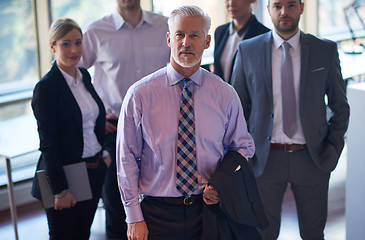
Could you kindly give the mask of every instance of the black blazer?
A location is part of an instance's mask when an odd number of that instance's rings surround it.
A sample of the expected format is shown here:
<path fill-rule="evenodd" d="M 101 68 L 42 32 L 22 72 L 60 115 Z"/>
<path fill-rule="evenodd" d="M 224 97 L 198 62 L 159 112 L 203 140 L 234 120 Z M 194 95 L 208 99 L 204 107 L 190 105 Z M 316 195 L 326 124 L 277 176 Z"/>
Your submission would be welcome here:
<path fill-rule="evenodd" d="M 218 166 L 216 171 L 211 177 L 209 183 L 217 189 L 220 200 L 219 204 L 215 205 L 204 205 L 203 210 L 203 239 L 261 239 L 255 227 L 264 229 L 268 226 L 268 222 L 264 210 L 257 188 L 255 177 L 251 168 L 247 160 L 239 153 L 235 151 L 230 151 L 225 156 Z"/>
<path fill-rule="evenodd" d="M 40 147 L 41 155 L 37 165 L 37 170 L 45 169 L 53 194 L 57 194 L 68 188 L 67 181 L 63 170 L 63 166 L 83 161 L 82 160 L 83 144 L 83 137 L 82 116 L 81 111 L 66 81 L 55 62 L 51 69 L 37 84 L 34 89 L 32 103 L 31 103 L 34 115 L 37 120 L 38 130 L 40 141 Z M 103 147 L 105 131 L 105 109 L 103 104 L 92 85 L 90 76 L 86 69 L 79 68 L 82 74 L 85 87 L 89 91 L 99 107 L 99 115 L 96 121 L 95 128 L 95 133 L 99 142 Z M 40 191 L 37 178 L 35 177 L 33 183 L 32 194 L 36 199 L 41 199 Z"/>
<path fill-rule="evenodd" d="M 220 26 L 215 30 L 214 39 L 215 37 L 214 59 L 214 73 L 221 77 L 223 79 L 224 79 L 222 66 L 221 66 L 220 62 L 221 56 L 227 41 L 229 34 L 229 27 L 230 23 L 226 23 L 226 24 Z M 251 38 L 266 32 L 270 31 L 270 29 L 269 29 L 259 22 L 256 17 L 252 14 L 252 18 L 250 24 L 244 37 L 243 40 Z M 235 58 L 235 56 L 232 61 L 232 65 L 231 74 L 233 69 Z M 230 79 L 226 82 L 230 83 Z"/>

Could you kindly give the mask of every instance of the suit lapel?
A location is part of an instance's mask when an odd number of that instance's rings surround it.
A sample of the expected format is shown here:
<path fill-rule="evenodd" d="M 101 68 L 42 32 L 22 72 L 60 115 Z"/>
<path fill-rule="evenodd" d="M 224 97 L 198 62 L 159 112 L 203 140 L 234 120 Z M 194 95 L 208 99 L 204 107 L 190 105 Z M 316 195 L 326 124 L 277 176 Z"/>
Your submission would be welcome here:
<path fill-rule="evenodd" d="M 88 81 L 81 70 L 80 70 L 82 74 L 83 78 L 82 76 L 82 80 L 83 82 L 85 87 L 97 104 L 99 108 L 99 115 L 100 113 L 100 106 L 102 105 L 102 101 L 100 99 L 92 86 L 91 81 L 89 78 Z"/>
<path fill-rule="evenodd" d="M 254 37 L 258 35 L 258 22 L 255 16 L 253 15 L 252 14 L 252 19 L 250 24 L 244 37 L 243 40 L 248 39 Z"/>
<path fill-rule="evenodd" d="M 60 87 L 60 94 L 62 97 L 63 101 L 72 114 L 75 119 L 77 125 L 82 132 L 82 116 L 81 111 L 76 100 L 71 91 L 65 79 L 55 63 L 54 65 L 55 69 L 56 77 Z"/>
<path fill-rule="evenodd" d="M 217 47 L 217 52 L 216 54 L 218 58 L 216 59 L 220 59 L 221 56 L 224 49 L 224 47 L 228 38 L 229 34 L 229 23 L 228 26 L 224 29 L 223 33 L 222 38 L 219 42 L 219 45 Z"/>
<path fill-rule="evenodd" d="M 264 44 L 262 54 L 263 54 L 262 59 L 264 60 L 263 63 L 263 75 L 268 96 L 269 96 L 271 107 L 273 107 L 273 97 L 272 78 L 272 70 L 271 72 L 272 66 L 271 60 L 272 52 L 272 35 L 271 31 L 267 33 L 265 33 L 266 36 L 264 40 Z"/>
<path fill-rule="evenodd" d="M 309 63 L 310 47 L 310 43 L 307 38 L 305 34 L 302 31 L 300 35 L 301 53 L 300 73 L 300 79 L 299 98 L 299 105 L 301 101 L 301 99 L 303 99 L 306 88 L 306 82 L 308 71 Z"/>

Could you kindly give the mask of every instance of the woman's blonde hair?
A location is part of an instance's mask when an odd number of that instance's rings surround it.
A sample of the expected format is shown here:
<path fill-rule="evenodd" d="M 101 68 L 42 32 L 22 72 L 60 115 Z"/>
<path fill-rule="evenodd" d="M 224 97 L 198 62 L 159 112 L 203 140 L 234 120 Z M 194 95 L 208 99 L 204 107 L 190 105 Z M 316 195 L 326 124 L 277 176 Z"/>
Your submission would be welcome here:
<path fill-rule="evenodd" d="M 49 34 L 49 40 L 52 45 L 55 45 L 57 41 L 64 37 L 66 34 L 74 29 L 77 29 L 80 33 L 82 38 L 83 35 L 80 27 L 77 22 L 72 19 L 68 18 L 60 18 L 56 20 L 55 20 L 50 27 Z"/>

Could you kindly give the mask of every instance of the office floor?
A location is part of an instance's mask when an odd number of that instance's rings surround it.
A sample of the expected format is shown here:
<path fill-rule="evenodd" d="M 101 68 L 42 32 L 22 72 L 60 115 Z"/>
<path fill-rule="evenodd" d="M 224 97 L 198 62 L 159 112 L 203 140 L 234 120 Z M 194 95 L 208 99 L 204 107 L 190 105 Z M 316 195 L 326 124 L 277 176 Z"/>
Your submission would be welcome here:
<path fill-rule="evenodd" d="M 327 223 L 325 231 L 325 238 L 332 240 L 346 240 L 345 225 L 345 190 L 346 168 L 346 149 L 345 149 L 337 167 L 331 177 L 329 195 L 329 210 Z M 18 219 L 18 231 L 20 240 L 44 240 L 48 239 L 48 231 L 46 217 L 40 203 L 36 203 L 25 206 L 17 207 Z M 282 214 L 282 225 L 279 240 L 300 240 L 298 227 L 295 203 L 291 192 L 288 190 L 285 196 Z M 101 206 L 97 211 L 91 231 L 91 240 L 106 240 L 104 227 L 105 225 L 105 211 Z M 9 211 L 2 211 L 0 214 L 0 235 L 2 240 L 11 240 L 15 239 Z"/>

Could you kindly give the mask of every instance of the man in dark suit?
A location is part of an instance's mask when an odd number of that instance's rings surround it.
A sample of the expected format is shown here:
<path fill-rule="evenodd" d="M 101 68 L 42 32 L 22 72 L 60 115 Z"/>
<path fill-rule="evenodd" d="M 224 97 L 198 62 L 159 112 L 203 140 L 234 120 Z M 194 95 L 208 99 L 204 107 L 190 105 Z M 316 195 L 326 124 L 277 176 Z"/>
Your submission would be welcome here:
<path fill-rule="evenodd" d="M 240 44 L 232 76 L 232 84 L 239 94 L 249 129 L 254 139 L 257 151 L 251 161 L 257 180 L 259 190 L 271 228 L 261 232 L 263 239 L 275 239 L 279 236 L 280 226 L 281 207 L 284 193 L 289 182 L 296 201 L 299 222 L 300 234 L 303 239 L 324 239 L 324 229 L 327 217 L 328 189 L 330 174 L 336 166 L 344 145 L 344 135 L 347 129 L 349 117 L 349 107 L 347 102 L 345 84 L 342 78 L 336 43 L 326 40 L 321 40 L 299 30 L 298 23 L 305 5 L 299 0 L 269 0 L 268 10 L 274 25 L 274 30 Z M 327 115 L 327 105 L 331 113 Z"/>
<path fill-rule="evenodd" d="M 216 74 L 229 83 L 236 54 L 239 42 L 256 36 L 271 30 L 269 29 L 259 22 L 251 12 L 251 5 L 257 0 L 225 0 L 226 8 L 228 13 L 232 19 L 232 22 L 220 26 L 216 29 L 214 37 L 215 37 L 214 62 L 214 73 Z"/>

